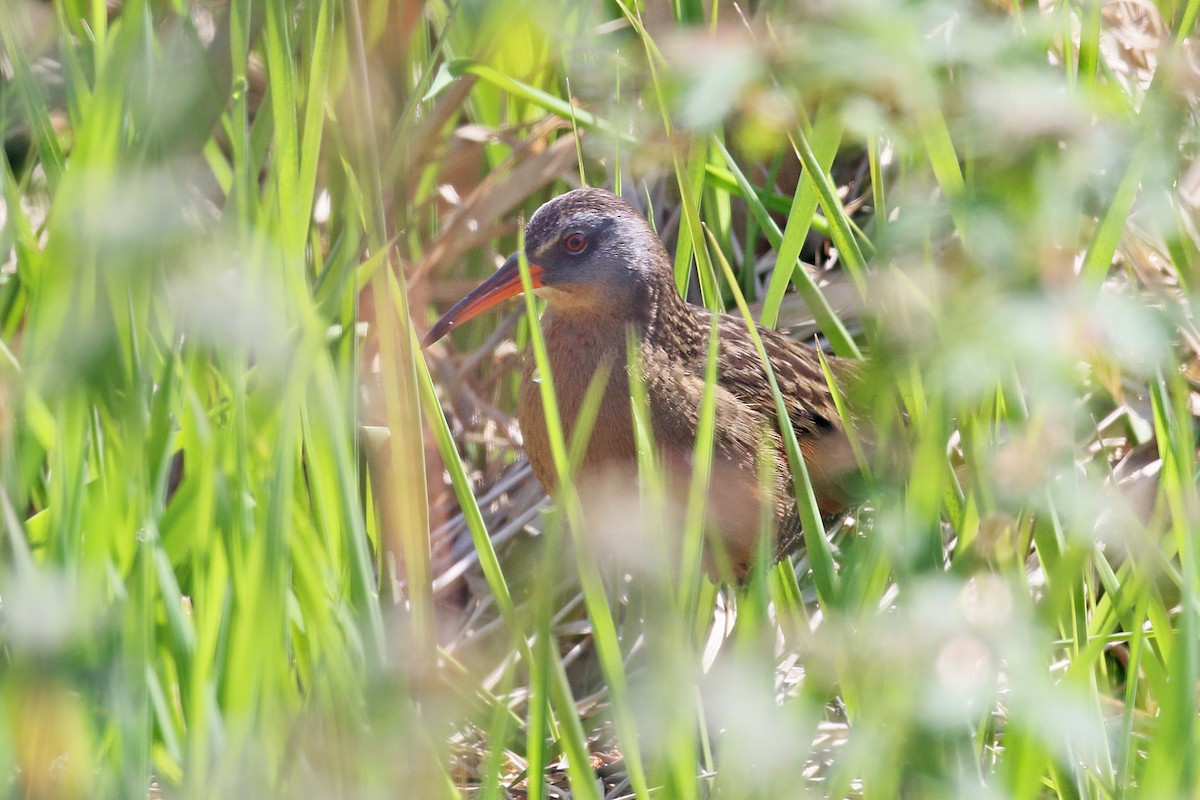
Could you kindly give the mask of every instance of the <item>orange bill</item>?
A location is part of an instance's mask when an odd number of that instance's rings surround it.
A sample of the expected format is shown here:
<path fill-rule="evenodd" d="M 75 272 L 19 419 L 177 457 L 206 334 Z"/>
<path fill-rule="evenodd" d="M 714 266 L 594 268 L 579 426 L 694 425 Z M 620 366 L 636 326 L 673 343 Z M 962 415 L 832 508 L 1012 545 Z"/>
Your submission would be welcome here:
<path fill-rule="evenodd" d="M 427 347 L 445 336 L 458 324 L 469 320 L 503 300 L 521 293 L 523 289 L 521 281 L 518 254 L 509 257 L 499 269 L 475 288 L 439 319 L 422 341 L 422 347 Z M 543 269 L 531 263 L 529 268 L 532 285 L 536 288 L 542 286 L 541 277 Z"/>

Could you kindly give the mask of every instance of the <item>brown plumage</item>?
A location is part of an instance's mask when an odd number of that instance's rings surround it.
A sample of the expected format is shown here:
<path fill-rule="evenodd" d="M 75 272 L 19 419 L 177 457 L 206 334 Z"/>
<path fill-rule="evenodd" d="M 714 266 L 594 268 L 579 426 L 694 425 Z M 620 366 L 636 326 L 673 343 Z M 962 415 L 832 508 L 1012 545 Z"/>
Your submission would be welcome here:
<path fill-rule="evenodd" d="M 627 331 L 632 329 L 640 343 L 637 352 L 645 384 L 655 440 L 673 473 L 685 477 L 694 447 L 704 383 L 711 312 L 687 303 L 677 292 L 667 251 L 639 213 L 625 201 L 600 189 L 578 189 L 547 202 L 531 218 L 526 229 L 526 250 L 534 285 L 549 305 L 541 321 L 565 433 L 569 438 L 593 374 L 605 363 L 612 367 L 585 457 L 581 481 L 589 474 L 632 475 L 636 449 L 632 425 L 627 360 Z M 741 316 L 718 316 L 719 343 L 714 467 L 710 505 L 735 572 L 743 575 L 753 557 L 761 498 L 758 462 L 760 452 L 770 459 L 774 482 L 768 499 L 776 525 L 776 554 L 786 554 L 801 542 L 786 453 L 777 425 L 775 404 L 756 350 Z M 852 499 L 854 459 L 814 349 L 761 326 L 759 330 L 811 476 L 819 507 L 825 516 L 844 511 Z M 555 474 L 532 357 L 520 384 L 519 413 L 525 448 L 534 473 L 549 490 L 555 485 Z M 428 334 L 426 345 L 442 337 L 457 323 L 522 290 L 516 255 L 446 314 Z M 853 362 L 831 359 L 835 374 L 852 374 Z"/>

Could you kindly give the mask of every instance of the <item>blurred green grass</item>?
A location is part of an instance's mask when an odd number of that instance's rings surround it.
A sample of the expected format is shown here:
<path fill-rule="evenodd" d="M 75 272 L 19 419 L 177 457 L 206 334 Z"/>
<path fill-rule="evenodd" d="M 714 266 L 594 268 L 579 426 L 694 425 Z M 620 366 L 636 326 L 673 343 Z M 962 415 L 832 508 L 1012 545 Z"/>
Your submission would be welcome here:
<path fill-rule="evenodd" d="M 0 786 L 7 797 L 510 797 L 1192 797 L 1200 788 L 1196 418 L 1200 339 L 1195 326 L 1199 2 L 943 3 L 534 2 L 111 2 L 12 0 L 0 5 L 0 343 Z M 518 219 L 579 180 L 618 189 L 646 212 L 675 254 L 677 284 L 695 302 L 732 310 L 743 295 L 760 319 L 864 360 L 864 389 L 848 400 L 878 440 L 870 500 L 819 546 L 735 589 L 698 576 L 705 469 L 692 489 L 683 565 L 671 564 L 653 491 L 613 519 L 585 512 L 569 489 L 549 507 L 520 458 L 513 409 L 517 352 L 538 341 L 536 303 L 474 323 L 423 356 L 414 343 L 435 315 L 519 244 Z M 635 530 L 636 565 L 603 548 Z M 579 444 L 559 442 L 564 476 Z"/>

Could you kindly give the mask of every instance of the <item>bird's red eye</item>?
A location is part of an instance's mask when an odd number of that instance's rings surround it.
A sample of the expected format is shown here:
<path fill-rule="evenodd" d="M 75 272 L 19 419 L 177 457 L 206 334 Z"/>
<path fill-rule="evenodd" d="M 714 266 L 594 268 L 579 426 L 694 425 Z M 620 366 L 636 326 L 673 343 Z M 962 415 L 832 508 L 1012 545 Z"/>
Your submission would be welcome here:
<path fill-rule="evenodd" d="M 581 233 L 576 232 L 568 235 L 564 241 L 564 245 L 567 251 L 572 254 L 578 254 L 583 252 L 587 246 L 587 238 Z"/>

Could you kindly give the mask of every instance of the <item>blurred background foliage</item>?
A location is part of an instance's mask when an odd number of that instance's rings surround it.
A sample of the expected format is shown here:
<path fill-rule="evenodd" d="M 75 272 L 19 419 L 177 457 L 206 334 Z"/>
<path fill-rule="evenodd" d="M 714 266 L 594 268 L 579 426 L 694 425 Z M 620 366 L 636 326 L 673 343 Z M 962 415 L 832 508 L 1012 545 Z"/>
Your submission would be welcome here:
<path fill-rule="evenodd" d="M 917 797 L 1193 797 L 1199 790 L 1200 573 L 1196 460 L 1200 338 L 1194 323 L 1198 256 L 1200 61 L 1196 0 L 726 2 L 722 0 L 291 2 L 284 0 L 2 0 L 0 13 L 0 703 L 0 788 L 9 797 Z M 663 523 L 630 511 L 589 520 L 590 533 L 643 563 L 607 565 L 601 603 L 585 591 L 593 571 L 520 457 L 515 370 L 531 324 L 515 303 L 421 355 L 413 337 L 516 247 L 519 222 L 550 196 L 581 183 L 614 188 L 645 212 L 674 253 L 678 284 L 693 302 L 732 309 L 737 285 L 760 320 L 842 355 L 865 355 L 866 386 L 854 401 L 880 441 L 870 501 L 832 529 L 833 565 L 797 557 L 747 585 L 680 591 L 671 567 L 653 562 Z"/>

